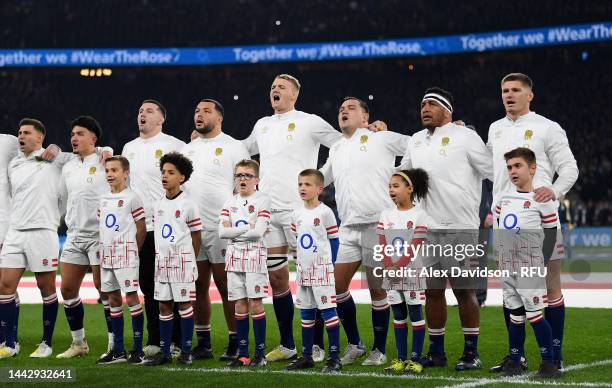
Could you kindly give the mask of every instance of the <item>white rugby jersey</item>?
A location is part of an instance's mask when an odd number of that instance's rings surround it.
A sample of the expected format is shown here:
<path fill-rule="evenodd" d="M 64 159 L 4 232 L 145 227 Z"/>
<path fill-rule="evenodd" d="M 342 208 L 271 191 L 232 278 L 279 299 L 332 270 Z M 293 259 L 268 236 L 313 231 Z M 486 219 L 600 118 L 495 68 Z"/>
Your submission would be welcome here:
<path fill-rule="evenodd" d="M 155 280 L 159 282 L 194 282 L 198 276 L 196 261 L 196 255 L 193 248 L 191 233 L 202 230 L 202 224 L 197 205 L 188 194 L 182 192 L 173 199 L 168 199 L 165 195 L 154 205 L 154 231 L 156 252 L 155 267 Z"/>
<path fill-rule="evenodd" d="M 507 117 L 502 118 L 491 124 L 488 135 L 487 147 L 491 150 L 493 157 L 494 176 L 493 193 L 493 203 L 496 203 L 496 198 L 500 193 L 513 191 L 514 187 L 509 179 L 504 154 L 518 147 L 525 147 L 530 149 L 535 153 L 537 166 L 533 182 L 535 188 L 545 186 L 551 188 L 557 200 L 571 189 L 578 177 L 578 167 L 569 145 L 566 133 L 559 124 L 533 112 L 530 112 L 514 121 Z M 552 183 L 556 171 L 558 178 Z"/>
<path fill-rule="evenodd" d="M 96 216 L 96 210 L 102 196 L 110 191 L 110 187 L 106 181 L 105 167 L 99 162 L 100 158 L 95 152 L 82 160 L 78 156 L 73 158 L 63 166 L 60 187 L 63 201 L 66 201 L 66 212 L 65 221 L 68 228 L 67 236 L 74 239 L 97 239 L 100 225 Z"/>
<path fill-rule="evenodd" d="M 192 161 L 194 170 L 189 181 L 184 186 L 186 192 L 198 203 L 204 230 L 217 230 L 219 213 L 225 202 L 233 196 L 234 182 L 234 170 L 235 164 L 244 159 L 250 159 L 249 155 L 243 143 L 224 133 L 212 138 L 198 138 L 183 147 L 181 152 Z"/>
<path fill-rule="evenodd" d="M 321 202 L 316 208 L 310 209 L 303 207 L 294 210 L 292 214 L 291 230 L 297 240 L 296 283 L 301 286 L 311 286 L 334 285 L 334 266 L 332 260 L 332 254 L 329 240 L 338 238 L 338 226 L 334 214 L 330 208 Z"/>
<path fill-rule="evenodd" d="M 180 151 L 186 143 L 174 137 L 161 132 L 157 135 L 147 139 L 144 139 L 139 137 L 125 144 L 121 155 L 125 157 L 130 161 L 130 187 L 136 192 L 143 202 L 145 210 L 147 227 L 147 231 L 153 231 L 152 218 L 152 211 L 156 202 L 165 195 L 165 191 L 162 186 L 161 180 L 160 159 L 164 154 L 175 151 Z"/>
<path fill-rule="evenodd" d="M 238 227 L 242 225 L 254 225 L 258 222 L 264 222 L 269 225 L 270 215 L 269 200 L 268 196 L 264 193 L 257 191 L 250 196 L 245 198 L 238 194 L 229 199 L 222 207 L 220 218 L 219 228 L 223 228 L 222 223 L 226 221 L 230 222 L 232 227 Z M 228 240 L 225 271 L 232 272 L 267 273 L 267 251 L 262 237 L 260 241 L 254 242 Z"/>
<path fill-rule="evenodd" d="M 19 144 L 17 139 L 15 136 L 4 134 L 0 134 L 0 246 L 3 242 L 9 225 L 9 216 L 11 205 L 10 184 L 9 186 L 8 168 L 9 164 L 12 158 L 16 156 L 19 150 Z"/>
<path fill-rule="evenodd" d="M 393 206 L 387 190 L 390 178 L 395 170 L 395 158 L 404 154 L 406 142 L 409 137 L 398 133 L 388 131 L 374 132 L 364 128 L 358 128 L 350 138 L 342 136 L 341 140 L 331 147 L 328 159 L 321 170 L 325 178 L 325 186 L 333 182 L 335 186 L 335 196 L 342 225 L 376 223 L 382 210 Z"/>
<path fill-rule="evenodd" d="M 107 193 L 101 197 L 97 211 L 98 215 L 100 263 L 103 268 L 115 269 L 120 268 L 137 268 L 139 264 L 139 255 L 137 241 L 137 233 L 136 222 L 144 218 L 145 214 L 142 202 L 136 193 L 127 187 L 126 189 L 119 193 Z"/>
<path fill-rule="evenodd" d="M 259 187 L 265 193 L 270 197 L 271 210 L 290 210 L 297 207 L 302 203 L 297 190 L 298 174 L 305 169 L 316 168 L 320 144 L 329 147 L 340 139 L 341 134 L 319 116 L 295 110 L 285 113 L 265 117 L 257 121 L 250 136 L 243 141 L 251 156 L 259 153 L 261 166 L 260 173 L 261 179 Z"/>
<path fill-rule="evenodd" d="M 60 215 L 60 187 L 61 165 L 53 163 L 35 160 L 46 150 L 42 148 L 33 152 L 27 157 L 21 152 L 10 161 L 8 171 L 11 189 L 12 204 L 10 212 L 10 227 L 17 230 L 40 229 L 50 229 L 56 231 L 59 225 Z"/>
<path fill-rule="evenodd" d="M 413 242 L 416 244 L 419 240 L 426 239 L 428 230 L 435 227 L 434 222 L 419 205 L 407 210 L 399 210 L 395 207 L 383 210 L 381 214 L 377 227 L 377 235 L 385 236 L 386 244 L 392 246 L 398 243 L 403 245 L 405 241 L 409 244 Z M 397 263 L 401 258 L 394 254 L 389 257 L 393 263 Z M 417 258 L 413 258 L 413 262 Z M 408 264 L 407 262 L 401 265 Z"/>
<path fill-rule="evenodd" d="M 429 176 L 429 192 L 422 204 L 424 209 L 432 218 L 440 228 L 451 229 L 477 229 L 479 225 L 479 206 L 481 198 L 482 179 L 492 179 L 493 170 L 491 154 L 478 134 L 471 129 L 448 122 L 444 126 L 435 128 L 434 132 L 430 134 L 428 129 L 424 129 L 416 133 L 409 139 L 407 149 L 401 163 L 400 169 L 420 168 L 425 170 Z"/>
<path fill-rule="evenodd" d="M 510 269 L 515 270 L 522 266 L 540 266 L 544 264 L 542 253 L 543 228 L 556 228 L 558 221 L 556 200 L 543 203 L 534 201 L 534 192 L 523 192 L 515 191 L 499 193 L 497 202 L 493 205 L 495 209 L 494 213 L 496 228 L 502 230 L 497 233 L 496 244 L 500 269 Z"/>

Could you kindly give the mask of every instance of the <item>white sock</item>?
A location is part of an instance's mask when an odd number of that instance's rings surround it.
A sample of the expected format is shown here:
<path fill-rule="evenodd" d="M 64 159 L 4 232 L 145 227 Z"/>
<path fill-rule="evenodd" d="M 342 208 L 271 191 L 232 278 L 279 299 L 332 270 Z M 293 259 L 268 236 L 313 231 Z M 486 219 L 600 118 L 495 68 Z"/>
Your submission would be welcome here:
<path fill-rule="evenodd" d="M 113 349 L 114 347 L 114 334 L 112 332 L 108 332 L 108 347 L 109 349 Z"/>
<path fill-rule="evenodd" d="M 73 342 L 74 344 L 78 345 L 82 345 L 84 341 L 85 336 L 85 332 L 83 327 L 82 329 L 71 331 Z"/>

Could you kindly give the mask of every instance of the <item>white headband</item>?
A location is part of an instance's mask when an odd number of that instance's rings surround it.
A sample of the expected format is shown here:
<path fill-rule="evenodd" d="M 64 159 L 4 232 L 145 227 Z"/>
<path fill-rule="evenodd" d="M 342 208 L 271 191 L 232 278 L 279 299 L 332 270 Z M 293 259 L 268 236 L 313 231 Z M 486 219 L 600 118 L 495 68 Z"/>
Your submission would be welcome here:
<path fill-rule="evenodd" d="M 423 98 L 422 102 L 428 100 L 436 101 L 437 102 L 442 105 L 445 109 L 450 113 L 454 112 L 451 104 L 448 99 L 439 94 L 435 93 L 427 93 Z"/>

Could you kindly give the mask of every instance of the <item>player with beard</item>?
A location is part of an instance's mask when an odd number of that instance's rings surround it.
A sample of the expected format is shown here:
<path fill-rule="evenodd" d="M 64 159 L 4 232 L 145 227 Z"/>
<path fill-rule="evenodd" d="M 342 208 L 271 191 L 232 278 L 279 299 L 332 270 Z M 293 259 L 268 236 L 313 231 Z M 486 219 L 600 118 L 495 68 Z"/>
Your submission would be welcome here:
<path fill-rule="evenodd" d="M 224 116 L 224 107 L 215 99 L 202 99 L 196 106 L 194 116 L 194 131 L 197 135 L 191 142 L 182 148 L 181 153 L 193 162 L 194 169 L 191 178 L 185 185 L 185 190 L 198 204 L 203 225 L 201 249 L 197 257 L 198 277 L 196 284 L 196 301 L 194 306 L 195 318 L 195 328 L 198 344 L 193 350 L 193 359 L 212 358 L 211 333 L 211 303 L 209 293 L 211 273 L 222 300 L 225 318 L 229 332 L 228 347 L 220 360 L 229 361 L 236 356 L 238 348 L 234 316 L 234 303 L 227 300 L 227 275 L 225 269 L 225 254 L 227 241 L 218 237 L 218 220 L 223 204 L 232 197 L 234 186 L 234 168 L 239 161 L 250 158 L 243 143 L 222 132 L 222 124 Z"/>

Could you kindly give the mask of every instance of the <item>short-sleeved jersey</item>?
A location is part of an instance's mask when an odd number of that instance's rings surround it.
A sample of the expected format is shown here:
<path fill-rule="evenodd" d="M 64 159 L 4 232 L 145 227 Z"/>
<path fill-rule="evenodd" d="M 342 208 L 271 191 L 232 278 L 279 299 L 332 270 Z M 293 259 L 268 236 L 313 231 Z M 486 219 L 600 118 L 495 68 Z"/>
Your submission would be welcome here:
<path fill-rule="evenodd" d="M 301 286 L 311 286 L 334 285 L 334 267 L 329 239 L 338 238 L 338 227 L 336 219 L 331 209 L 321 202 L 315 209 L 309 209 L 302 207 L 294 210 L 292 216 L 291 230 L 297 240 L 297 254 L 296 283 Z"/>
<path fill-rule="evenodd" d="M 259 154 L 261 166 L 260 171 L 261 180 L 260 189 L 270 197 L 271 210 L 290 210 L 300 206 L 301 200 L 296 189 L 298 182 L 298 174 L 305 169 L 316 168 L 320 145 L 328 147 L 340 139 L 341 134 L 319 116 L 295 110 L 262 118 L 255 124 L 251 135 L 243 141 L 251 155 Z"/>
<path fill-rule="evenodd" d="M 141 220 L 146 216 L 141 200 L 135 192 L 128 188 L 118 193 L 107 193 L 100 198 L 98 210 L 100 244 L 99 245 L 101 267 L 110 269 L 129 268 L 135 268 L 139 266 L 139 254 L 137 242 L 137 234 L 136 221 Z"/>
<path fill-rule="evenodd" d="M 220 217 L 220 223 L 226 222 L 230 222 L 232 227 L 238 227 L 242 225 L 255 225 L 259 220 L 268 224 L 270 219 L 269 198 L 266 194 L 258 191 L 245 198 L 238 194 L 229 199 L 223 206 Z M 226 271 L 233 272 L 267 273 L 267 251 L 262 237 L 261 241 L 251 242 L 245 242 L 229 240 L 226 253 Z"/>
<path fill-rule="evenodd" d="M 61 184 L 62 196 L 65 200 L 67 209 L 65 219 L 68 230 L 67 235 L 74 239 L 98 239 L 99 224 L 96 214 L 96 210 L 102 196 L 111 190 L 106 180 L 104 166 L 100 163 L 98 155 L 95 153 L 86 157 L 82 160 L 77 157 L 73 158 L 65 164 L 62 170 Z"/>
<path fill-rule="evenodd" d="M 233 176 L 235 164 L 244 159 L 249 159 L 248 153 L 244 145 L 239 141 L 224 133 L 212 138 L 197 138 L 182 148 L 181 152 L 192 161 L 194 170 L 189 180 L 184 186 L 186 192 L 198 203 L 204 230 L 217 230 L 219 213 L 224 203 L 233 196 L 234 182 Z"/>
<path fill-rule="evenodd" d="M 160 198 L 164 197 L 165 193 L 161 182 L 160 159 L 164 154 L 175 151 L 179 152 L 185 144 L 183 141 L 162 132 L 148 139 L 137 138 L 125 144 L 121 155 L 125 157 L 130 161 L 130 185 L 142 200 L 144 205 L 147 227 L 147 231 L 153 231 L 152 218 L 152 211 L 154 206 Z"/>
<path fill-rule="evenodd" d="M 10 227 L 17 230 L 44 229 L 50 229 L 56 231 L 59 225 L 60 217 L 60 186 L 61 166 L 57 163 L 49 163 L 37 159 L 46 150 L 42 148 L 26 156 L 21 152 L 9 162 L 9 177 L 11 189 L 12 203 L 10 214 Z"/>
<path fill-rule="evenodd" d="M 496 232 L 496 244 L 500 269 L 508 269 L 515 270 L 523 266 L 542 266 L 544 262 L 542 251 L 543 243 L 543 228 L 556 228 L 558 220 L 556 201 L 550 201 L 542 203 L 534 201 L 534 192 L 521 192 L 515 191 L 501 193 L 495 206 L 495 218 L 500 230 Z"/>
<path fill-rule="evenodd" d="M 389 180 L 395 170 L 395 158 L 404 154 L 406 144 L 408 136 L 389 131 L 373 132 L 365 128 L 358 128 L 350 138 L 344 137 L 330 148 L 329 158 L 321 170 L 325 178 L 325 185 L 333 181 L 335 186 L 339 217 L 343 226 L 368 223 L 376 223 L 383 209 L 393 206 L 387 190 Z"/>
<path fill-rule="evenodd" d="M 186 193 L 182 192 L 176 197 L 170 200 L 164 195 L 156 204 L 154 208 L 154 231 L 156 252 L 155 267 L 155 280 L 159 282 L 181 282 L 185 283 L 195 281 L 198 276 L 196 261 L 196 255 L 193 248 L 191 233 L 202 230 L 202 224 L 197 204 Z"/>
<path fill-rule="evenodd" d="M 401 163 L 401 168 L 423 168 L 429 175 L 429 192 L 422 204 L 423 208 L 435 221 L 440 228 L 451 229 L 477 229 L 479 225 L 479 206 L 481 198 L 482 180 L 486 178 L 492 179 L 493 172 L 491 154 L 478 134 L 471 129 L 452 123 L 448 123 L 435 129 L 431 134 L 428 129 L 424 129 L 414 134 L 408 142 L 406 153 Z"/>
<path fill-rule="evenodd" d="M 19 149 L 19 144 L 16 137 L 11 135 L 0 134 L 0 245 L 2 244 L 9 224 L 9 215 L 11 204 L 10 185 L 8 175 L 8 166 L 12 158 L 16 156 Z"/>
<path fill-rule="evenodd" d="M 384 236 L 386 244 L 392 246 L 410 244 L 416 245 L 427 238 L 428 229 L 433 229 L 435 225 L 433 220 L 420 206 L 416 206 L 408 210 L 399 210 L 395 207 L 386 209 L 381 213 L 377 228 L 377 234 Z M 383 280 L 383 289 L 406 290 L 412 290 L 421 289 L 416 280 L 408 278 L 396 279 L 390 279 L 385 277 Z M 423 265 L 420 259 L 421 254 L 416 255 L 412 260 L 404 265 L 415 270 L 419 270 Z M 402 258 L 395 249 L 393 254 L 389 256 L 393 264 L 398 263 Z"/>

